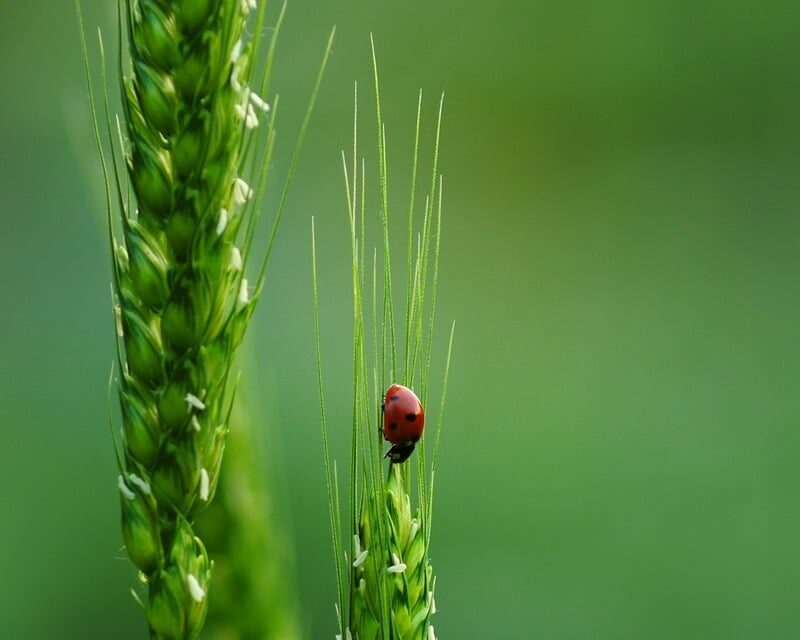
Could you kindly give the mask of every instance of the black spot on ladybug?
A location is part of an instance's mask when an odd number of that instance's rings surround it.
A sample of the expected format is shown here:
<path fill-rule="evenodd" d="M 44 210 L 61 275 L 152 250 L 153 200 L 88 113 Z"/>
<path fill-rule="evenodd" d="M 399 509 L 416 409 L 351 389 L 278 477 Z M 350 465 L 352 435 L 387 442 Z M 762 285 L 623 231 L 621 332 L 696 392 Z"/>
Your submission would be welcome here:
<path fill-rule="evenodd" d="M 416 414 L 412 413 L 410 413 L 406 415 L 406 420 L 409 422 L 415 422 L 416 420 Z"/>
<path fill-rule="evenodd" d="M 399 399 L 399 396 L 397 395 L 393 395 L 390 397 L 390 401 L 395 401 Z"/>
<path fill-rule="evenodd" d="M 397 428 L 397 424 L 393 422 L 389 424 L 389 428 L 390 430 L 394 430 Z"/>

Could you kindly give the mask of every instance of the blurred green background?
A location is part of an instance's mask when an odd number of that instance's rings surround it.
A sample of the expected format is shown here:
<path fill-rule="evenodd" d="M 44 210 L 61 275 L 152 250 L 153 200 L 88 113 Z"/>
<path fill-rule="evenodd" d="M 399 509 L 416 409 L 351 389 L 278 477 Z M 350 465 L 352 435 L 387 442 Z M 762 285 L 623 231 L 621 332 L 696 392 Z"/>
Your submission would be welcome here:
<path fill-rule="evenodd" d="M 369 31 L 377 36 L 394 176 L 407 173 L 417 88 L 425 89 L 429 117 L 439 90 L 447 92 L 442 159 L 446 190 L 439 318 L 459 320 L 440 467 L 432 555 L 438 578 L 436 628 L 441 638 L 800 638 L 800 433 L 798 417 L 800 339 L 800 6 L 795 2 L 464 2 L 291 0 L 274 79 L 283 104 L 276 167 L 283 173 L 328 30 L 338 25 L 336 44 L 273 262 L 267 292 L 248 343 L 258 370 L 249 401 L 263 414 L 278 496 L 287 506 L 297 554 L 297 577 L 307 638 L 334 637 L 334 574 L 329 542 L 313 361 L 309 273 L 309 219 L 316 215 L 321 246 L 323 326 L 333 417 L 342 422 L 336 457 L 346 456 L 349 331 L 348 256 L 338 151 L 349 144 L 352 81 L 369 88 Z M 101 183 L 89 129 L 77 34 L 71 2 L 23 3 L 2 0 L 0 132 L 0 390 L 4 453 L 0 467 L 0 638 L 144 638 L 143 621 L 128 593 L 134 576 L 121 550 L 114 462 L 106 421 L 106 385 L 112 353 L 108 254 L 100 224 Z M 114 2 L 86 0 L 87 23 L 113 35 Z M 404 206 L 403 177 L 393 193 Z"/>

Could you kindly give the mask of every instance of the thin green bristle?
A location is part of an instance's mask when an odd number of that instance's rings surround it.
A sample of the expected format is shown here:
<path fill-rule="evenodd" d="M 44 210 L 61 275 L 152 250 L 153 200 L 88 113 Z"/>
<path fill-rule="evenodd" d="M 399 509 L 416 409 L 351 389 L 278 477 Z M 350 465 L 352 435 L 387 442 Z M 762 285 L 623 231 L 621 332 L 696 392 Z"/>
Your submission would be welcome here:
<path fill-rule="evenodd" d="M 288 199 L 289 191 L 291 187 L 310 121 L 319 92 L 324 74 L 333 44 L 336 28 L 331 30 L 325 49 L 322 60 L 301 126 L 290 162 L 288 173 L 281 195 L 275 218 L 264 253 L 257 281 L 257 291 L 260 291 L 263 286 L 267 264 Z"/>
<path fill-rule="evenodd" d="M 411 336 L 412 316 L 412 260 L 414 216 L 417 174 L 419 154 L 419 145 L 423 94 L 421 89 L 418 99 L 414 141 L 409 211 L 408 215 L 407 244 L 407 277 L 406 282 L 407 288 L 406 315 L 405 349 L 404 356 L 404 375 L 408 379 L 411 366 L 409 361 Z"/>
<path fill-rule="evenodd" d="M 345 610 L 344 589 L 345 581 L 341 560 L 339 556 L 341 547 L 339 536 L 340 528 L 337 521 L 338 501 L 335 497 L 338 493 L 332 480 L 332 468 L 329 447 L 328 422 L 325 402 L 319 321 L 319 298 L 317 272 L 316 239 L 314 220 L 312 216 L 311 226 L 312 260 L 312 280 L 315 351 L 323 446 L 323 453 L 331 533 L 337 578 L 337 591 L 340 611 L 343 616 Z"/>

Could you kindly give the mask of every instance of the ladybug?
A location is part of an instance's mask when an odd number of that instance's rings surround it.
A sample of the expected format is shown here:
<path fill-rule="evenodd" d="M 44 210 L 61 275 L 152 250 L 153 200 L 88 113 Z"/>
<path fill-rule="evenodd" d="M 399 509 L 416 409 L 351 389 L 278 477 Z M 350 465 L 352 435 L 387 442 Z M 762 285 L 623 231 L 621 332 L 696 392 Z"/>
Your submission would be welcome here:
<path fill-rule="evenodd" d="M 392 384 L 387 391 L 381 408 L 383 415 L 383 438 L 393 445 L 386 454 L 392 463 L 402 463 L 412 454 L 423 433 L 425 417 L 423 407 L 419 399 L 411 389 L 399 384 Z"/>

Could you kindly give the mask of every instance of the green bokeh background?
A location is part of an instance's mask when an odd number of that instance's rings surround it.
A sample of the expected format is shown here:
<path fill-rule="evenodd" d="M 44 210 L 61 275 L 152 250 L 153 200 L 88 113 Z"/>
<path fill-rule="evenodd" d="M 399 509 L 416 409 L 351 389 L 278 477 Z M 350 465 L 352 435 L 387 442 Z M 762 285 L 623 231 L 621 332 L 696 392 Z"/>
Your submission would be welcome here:
<path fill-rule="evenodd" d="M 800 375 L 800 9 L 796 2 L 465 2 L 292 0 L 275 71 L 283 112 L 276 168 L 283 173 L 328 30 L 338 25 L 336 44 L 249 346 L 257 367 L 250 400 L 264 416 L 277 477 L 276 490 L 288 504 L 297 554 L 297 576 L 308 639 L 333 637 L 334 572 L 330 554 L 314 373 L 309 277 L 309 220 L 316 216 L 321 244 L 323 325 L 333 416 L 343 422 L 336 457 L 346 456 L 349 329 L 348 259 L 338 150 L 349 144 L 352 81 L 369 86 L 368 33 L 374 31 L 379 48 L 394 175 L 406 173 L 417 88 L 424 88 L 429 116 L 440 89 L 447 93 L 442 159 L 446 188 L 439 318 L 459 320 L 447 420 L 440 465 L 432 556 L 438 576 L 437 634 L 446 638 L 800 638 L 800 433 L 798 415 Z M 133 576 L 120 548 L 114 465 L 106 421 L 106 385 L 112 353 L 108 255 L 100 223 L 101 185 L 90 134 L 74 15 L 69 1 L 27 4 L 2 0 L 0 31 L 0 387 L 3 453 L 0 474 L 0 638 L 144 638 L 143 620 L 127 592 Z M 87 23 L 113 36 L 113 1 L 86 0 Z"/>

